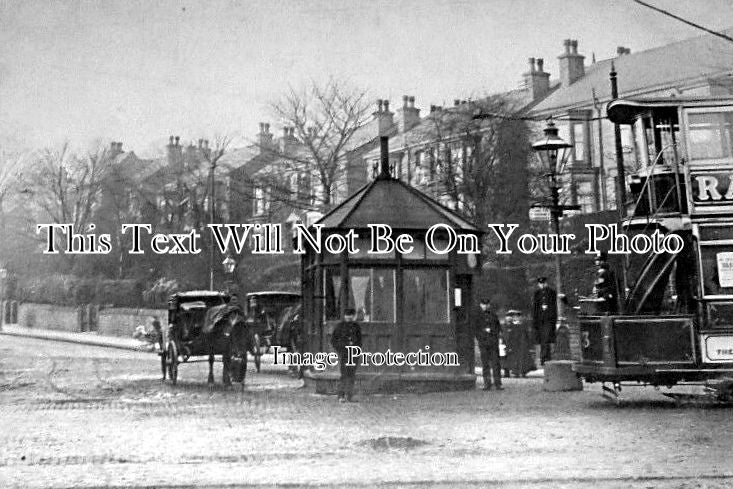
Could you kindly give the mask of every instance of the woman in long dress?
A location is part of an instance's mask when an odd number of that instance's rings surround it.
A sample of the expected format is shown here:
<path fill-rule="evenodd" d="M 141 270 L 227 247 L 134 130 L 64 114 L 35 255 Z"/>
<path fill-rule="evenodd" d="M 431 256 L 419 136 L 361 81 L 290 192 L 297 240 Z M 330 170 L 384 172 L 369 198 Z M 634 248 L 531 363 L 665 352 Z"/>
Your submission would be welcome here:
<path fill-rule="evenodd" d="M 518 377 L 522 377 L 526 376 L 528 372 L 535 370 L 535 363 L 529 349 L 534 346 L 531 335 L 531 325 L 524 320 L 521 311 L 515 310 L 509 310 L 506 314 L 504 332 L 506 341 L 507 357 L 507 363 L 504 368 L 511 371 L 512 374 Z"/>

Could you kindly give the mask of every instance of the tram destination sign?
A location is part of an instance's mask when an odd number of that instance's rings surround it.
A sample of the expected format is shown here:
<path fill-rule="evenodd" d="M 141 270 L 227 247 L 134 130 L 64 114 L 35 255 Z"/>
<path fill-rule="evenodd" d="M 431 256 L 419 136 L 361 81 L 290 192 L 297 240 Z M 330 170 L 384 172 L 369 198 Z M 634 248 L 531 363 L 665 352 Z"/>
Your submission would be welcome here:
<path fill-rule="evenodd" d="M 729 212 L 733 211 L 733 170 L 723 172 L 692 172 L 690 176 L 690 183 L 691 199 L 695 209 L 698 212 Z"/>

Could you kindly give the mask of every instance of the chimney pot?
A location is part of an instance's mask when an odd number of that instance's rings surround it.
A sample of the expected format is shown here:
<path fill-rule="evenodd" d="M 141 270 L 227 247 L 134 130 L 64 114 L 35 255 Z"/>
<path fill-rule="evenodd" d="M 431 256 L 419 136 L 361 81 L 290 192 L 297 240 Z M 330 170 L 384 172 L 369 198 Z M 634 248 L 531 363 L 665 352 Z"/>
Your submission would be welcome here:
<path fill-rule="evenodd" d="M 377 102 L 377 112 L 380 113 L 383 111 L 383 105 L 384 101 L 382 99 L 378 99 Z"/>
<path fill-rule="evenodd" d="M 202 148 L 203 143 L 203 139 L 199 139 L 198 142 L 198 148 Z"/>
<path fill-rule="evenodd" d="M 538 58 L 536 61 L 537 67 L 537 71 L 541 73 L 545 71 L 543 71 L 543 66 L 544 62 L 543 58 Z"/>
<path fill-rule="evenodd" d="M 576 40 L 572 40 L 571 42 L 572 52 L 573 54 L 577 54 L 578 41 Z"/>
<path fill-rule="evenodd" d="M 204 148 L 208 148 L 209 146 L 209 140 L 204 140 Z"/>
<path fill-rule="evenodd" d="M 175 136 L 175 146 L 179 146 L 180 136 Z"/>
<path fill-rule="evenodd" d="M 270 123 L 266 123 L 264 124 L 265 132 L 265 133 L 269 133 L 270 131 Z"/>
<path fill-rule="evenodd" d="M 457 106 L 455 107 L 459 106 L 460 102 L 460 100 L 458 99 L 454 99 L 454 106 Z"/>
<path fill-rule="evenodd" d="M 170 136 L 169 137 L 169 144 L 172 145 L 174 144 L 174 136 L 172 135 Z"/>
<path fill-rule="evenodd" d="M 408 105 L 409 97 L 407 95 L 403 95 L 403 108 L 406 108 Z"/>
<path fill-rule="evenodd" d="M 122 152 L 122 148 L 123 144 L 122 142 L 117 142 L 117 149 L 121 152 Z"/>
<path fill-rule="evenodd" d="M 111 142 L 110 145 L 110 150 L 114 151 L 116 148 L 116 142 Z"/>
<path fill-rule="evenodd" d="M 389 112 L 389 100 L 384 100 L 384 110 L 385 112 Z"/>
<path fill-rule="evenodd" d="M 535 72 L 535 59 L 534 57 L 530 57 L 528 60 L 529 66 L 530 66 L 529 71 L 531 72 Z"/>
<path fill-rule="evenodd" d="M 414 96 L 410 96 L 409 99 L 409 106 L 412 108 L 414 108 L 415 102 L 415 98 Z"/>
<path fill-rule="evenodd" d="M 563 42 L 564 47 L 565 49 L 565 53 L 569 54 L 570 52 L 571 40 L 569 39 L 565 39 Z"/>

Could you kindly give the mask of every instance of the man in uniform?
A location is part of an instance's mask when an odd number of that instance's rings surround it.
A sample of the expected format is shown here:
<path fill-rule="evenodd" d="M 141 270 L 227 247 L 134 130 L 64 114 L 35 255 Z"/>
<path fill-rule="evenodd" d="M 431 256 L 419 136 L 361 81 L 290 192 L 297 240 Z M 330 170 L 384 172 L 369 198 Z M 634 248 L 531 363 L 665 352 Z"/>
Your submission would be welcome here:
<path fill-rule="evenodd" d="M 537 279 L 538 287 L 534 294 L 533 305 L 533 324 L 535 331 L 536 344 L 541 344 L 540 360 L 541 366 L 547 361 L 551 360 L 551 346 L 555 341 L 555 334 L 557 318 L 557 296 L 555 291 L 548 286 L 546 277 L 541 277 Z"/>
<path fill-rule="evenodd" d="M 476 319 L 474 322 L 474 333 L 479 346 L 482 365 L 482 373 L 484 381 L 483 391 L 492 389 L 492 378 L 497 390 L 503 390 L 501 378 L 501 371 L 499 347 L 499 338 L 501 331 L 501 326 L 498 318 L 492 309 L 488 298 L 481 298 L 480 304 Z"/>
<path fill-rule="evenodd" d="M 361 330 L 359 324 L 354 321 L 356 312 L 352 307 L 345 310 L 343 321 L 339 322 L 335 328 L 331 337 L 331 344 L 338 355 L 341 376 L 338 394 L 338 398 L 339 402 L 354 402 L 353 395 L 357 365 L 347 365 L 348 356 L 346 346 L 356 346 L 361 347 L 362 343 Z"/>

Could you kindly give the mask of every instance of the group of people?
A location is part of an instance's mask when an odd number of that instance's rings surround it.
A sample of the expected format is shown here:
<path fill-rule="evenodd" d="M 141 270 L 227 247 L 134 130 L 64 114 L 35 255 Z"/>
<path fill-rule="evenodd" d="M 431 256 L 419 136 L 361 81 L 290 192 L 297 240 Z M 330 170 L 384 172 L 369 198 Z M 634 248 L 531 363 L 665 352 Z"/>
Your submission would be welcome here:
<path fill-rule="evenodd" d="M 474 326 L 474 335 L 478 344 L 481 358 L 484 390 L 503 390 L 502 383 L 502 368 L 499 347 L 500 339 L 503 335 L 501 323 L 492 308 L 490 298 L 482 297 L 479 302 L 479 308 L 476 312 L 473 322 Z M 533 318 L 534 344 L 540 345 L 540 364 L 544 365 L 546 361 L 551 360 L 552 352 L 552 346 L 555 342 L 555 333 L 557 318 L 557 293 L 548 286 L 546 277 L 541 277 L 537 279 L 538 287 L 533 296 Z M 529 343 L 526 338 L 526 329 L 513 332 L 517 339 L 514 346 L 518 351 L 513 351 L 513 360 L 519 370 L 518 374 L 524 374 L 529 368 L 525 365 L 528 354 Z"/>
<path fill-rule="evenodd" d="M 502 326 L 488 298 L 482 297 L 479 302 L 479 307 L 472 319 L 474 334 L 478 344 L 481 358 L 484 390 L 503 390 L 502 381 L 502 368 L 499 349 L 500 339 L 502 335 Z M 340 380 L 338 391 L 338 402 L 354 402 L 354 389 L 357 365 L 346 365 L 347 346 L 362 346 L 362 337 L 360 325 L 356 320 L 356 312 L 353 308 L 345 309 L 343 320 L 337 324 L 331 336 L 331 345 L 339 356 Z M 533 299 L 533 314 L 534 342 L 540 345 L 540 361 L 542 365 L 552 357 L 551 345 L 555 342 L 555 328 L 557 319 L 556 292 L 548 286 L 546 277 L 540 277 Z M 521 369 L 531 370 L 528 366 Z M 516 354 L 522 355 L 521 351 Z"/>

